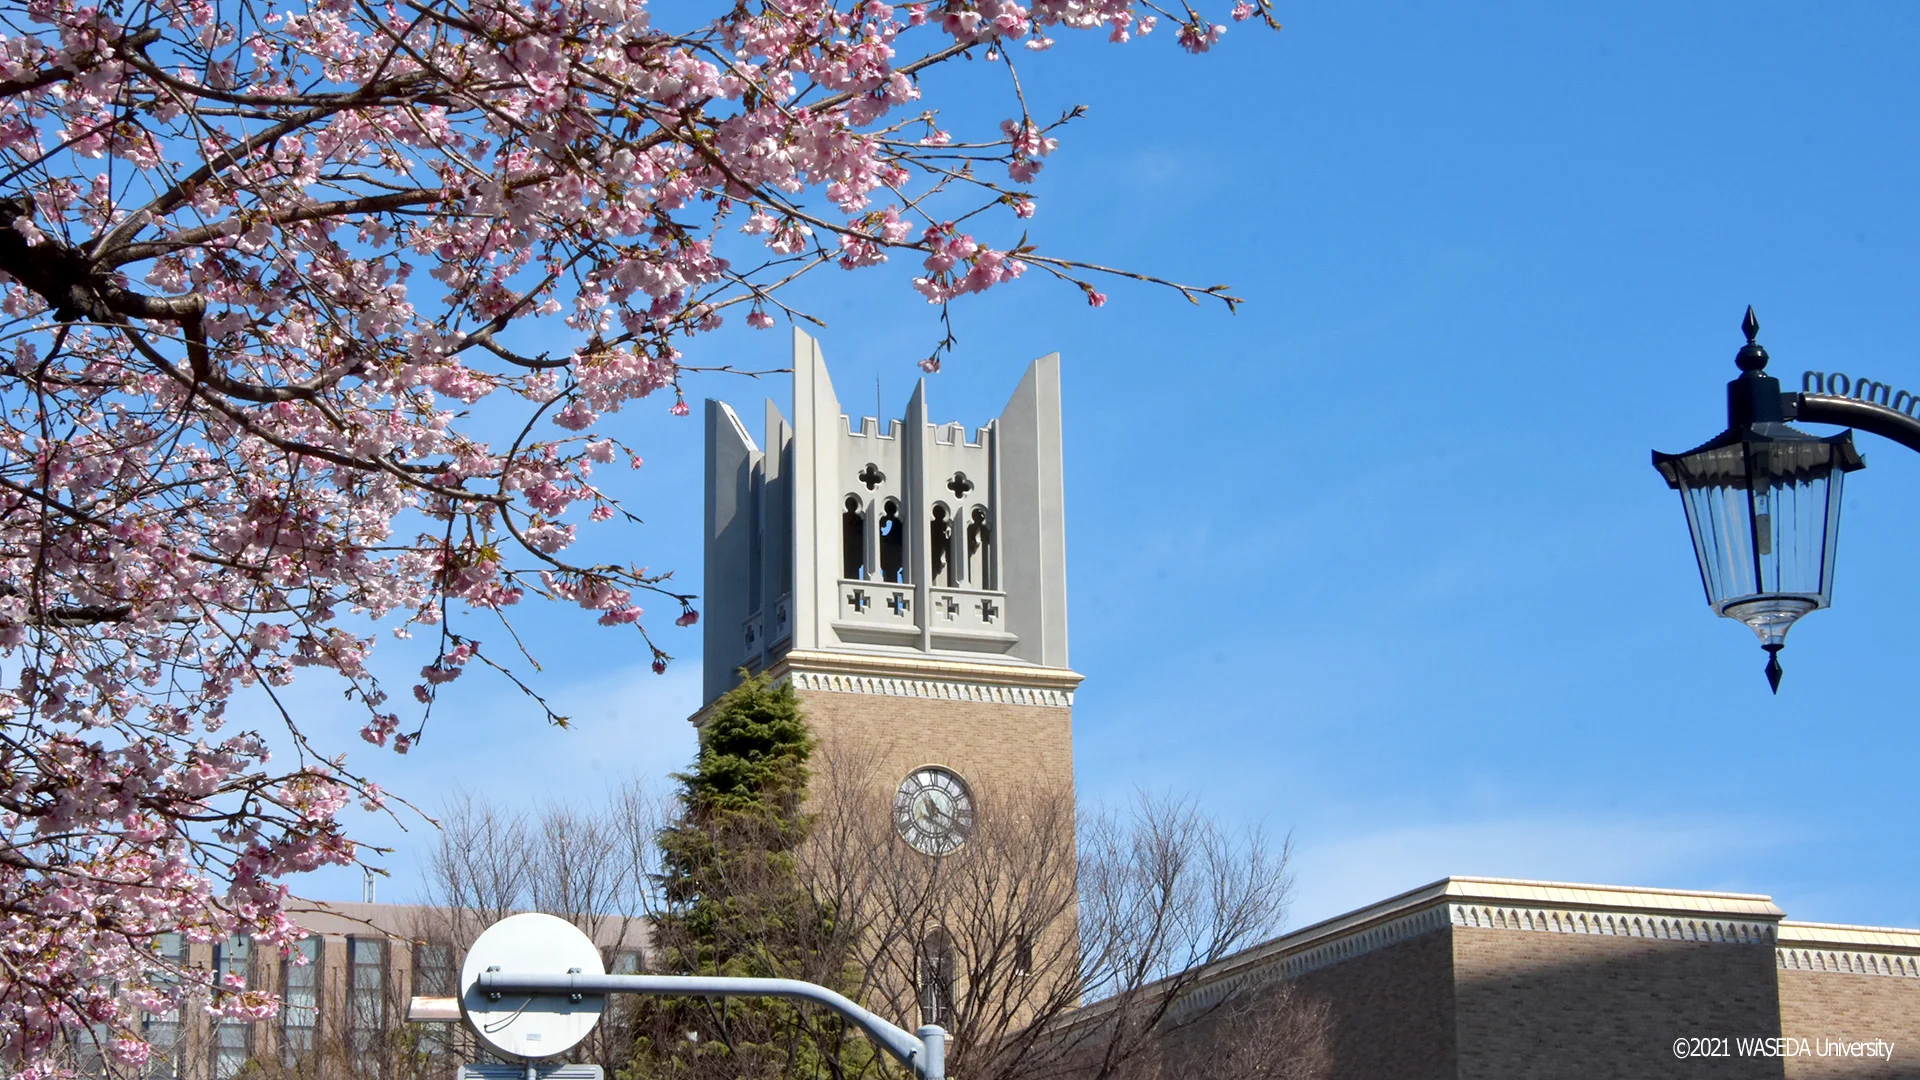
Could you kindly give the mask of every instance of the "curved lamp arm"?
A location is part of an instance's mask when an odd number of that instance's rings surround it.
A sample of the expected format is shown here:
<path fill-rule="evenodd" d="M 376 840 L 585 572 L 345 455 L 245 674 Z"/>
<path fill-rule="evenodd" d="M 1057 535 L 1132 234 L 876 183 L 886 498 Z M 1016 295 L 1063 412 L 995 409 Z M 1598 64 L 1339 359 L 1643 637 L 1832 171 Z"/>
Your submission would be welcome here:
<path fill-rule="evenodd" d="M 1781 398 L 1785 418 L 1789 420 L 1854 427 L 1899 443 L 1914 451 L 1920 451 L 1920 420 L 1894 409 L 1859 399 L 1826 394 L 1796 393 L 1782 393 Z"/>
<path fill-rule="evenodd" d="M 475 988 L 485 993 L 580 994 L 634 993 L 665 996 L 766 996 L 806 1000 L 831 1008 L 859 1027 L 880 1046 L 911 1069 L 922 1080 L 945 1080 L 945 1030 L 936 1025 L 925 1025 L 912 1035 L 825 986 L 789 979 L 705 976 L 552 974 L 510 973 L 491 970 L 479 974 Z"/>

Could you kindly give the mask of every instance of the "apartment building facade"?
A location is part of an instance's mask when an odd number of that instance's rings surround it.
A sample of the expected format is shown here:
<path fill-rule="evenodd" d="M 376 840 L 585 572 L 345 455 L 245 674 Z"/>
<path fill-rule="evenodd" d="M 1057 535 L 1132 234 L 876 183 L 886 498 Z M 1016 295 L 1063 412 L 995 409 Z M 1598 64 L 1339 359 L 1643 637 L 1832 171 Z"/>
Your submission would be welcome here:
<path fill-rule="evenodd" d="M 473 934 L 491 920 L 482 914 L 411 905 L 367 903 L 300 903 L 295 910 L 296 921 L 310 933 L 287 954 L 257 947 L 244 936 L 213 943 L 190 943 L 175 934 L 160 935 L 155 947 L 171 964 L 239 977 L 284 999 L 278 1016 L 260 1021 L 216 1020 L 198 1008 L 145 1016 L 142 1027 L 153 1053 L 139 1074 L 142 1080 L 445 1080 L 461 1062 L 486 1060 L 461 1023 L 408 1024 L 407 1007 L 413 997 L 455 997 L 460 963 Z M 637 917 L 584 918 L 610 972 L 636 972 L 644 968 L 644 927 Z M 106 1074 L 93 1033 L 74 1033 L 74 1062 L 83 1076 Z M 618 1023 L 607 1025 L 584 1051 L 610 1058 L 619 1038 Z"/>

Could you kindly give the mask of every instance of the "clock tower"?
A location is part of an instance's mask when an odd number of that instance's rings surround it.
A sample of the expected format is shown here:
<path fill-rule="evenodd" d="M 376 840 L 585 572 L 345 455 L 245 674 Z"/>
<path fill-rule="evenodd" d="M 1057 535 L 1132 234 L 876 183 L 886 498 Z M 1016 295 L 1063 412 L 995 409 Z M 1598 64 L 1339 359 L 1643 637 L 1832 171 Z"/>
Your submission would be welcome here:
<path fill-rule="evenodd" d="M 794 332 L 792 423 L 769 402 L 759 443 L 727 403 L 706 402 L 706 464 L 703 699 L 708 705 L 737 683 L 740 668 L 791 682 L 822 744 L 859 751 L 876 770 L 902 838 L 928 854 L 942 854 L 963 842 L 972 818 L 1002 796 L 1037 789 L 1071 796 L 1071 705 L 1081 676 L 1068 667 L 1058 356 L 1034 361 L 1000 415 L 969 434 L 961 423 L 933 423 L 922 379 L 899 420 L 844 415 L 815 339 Z"/>

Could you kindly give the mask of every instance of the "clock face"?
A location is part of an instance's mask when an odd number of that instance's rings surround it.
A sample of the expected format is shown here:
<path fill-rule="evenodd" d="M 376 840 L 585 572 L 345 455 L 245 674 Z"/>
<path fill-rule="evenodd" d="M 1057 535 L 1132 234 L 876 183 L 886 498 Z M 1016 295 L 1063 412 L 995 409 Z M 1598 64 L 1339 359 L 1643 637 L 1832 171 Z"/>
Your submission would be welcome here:
<path fill-rule="evenodd" d="M 894 803 L 894 823 L 901 837 L 916 850 L 931 855 L 945 855 L 959 848 L 973 825 L 974 809 L 971 793 L 963 780 L 950 770 L 936 766 L 927 766 L 914 771 L 900 785 Z"/>

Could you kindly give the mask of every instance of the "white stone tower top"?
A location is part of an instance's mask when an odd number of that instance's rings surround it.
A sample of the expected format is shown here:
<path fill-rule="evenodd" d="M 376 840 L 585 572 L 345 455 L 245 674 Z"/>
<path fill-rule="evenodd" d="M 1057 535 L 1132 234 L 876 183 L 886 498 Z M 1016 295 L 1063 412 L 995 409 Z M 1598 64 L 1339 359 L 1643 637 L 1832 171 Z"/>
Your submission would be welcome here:
<path fill-rule="evenodd" d="M 1034 361 L 1000 416 L 967 436 L 962 424 L 929 422 L 924 379 L 917 384 L 901 421 L 862 417 L 856 430 L 842 412 L 816 341 L 796 330 L 793 355 L 795 420 L 792 426 L 768 402 L 763 451 L 726 403 L 707 401 L 704 616 L 704 700 L 711 701 L 735 684 L 737 669 L 766 670 L 792 654 L 919 661 L 928 669 L 942 661 L 1012 667 L 1068 669 L 1058 356 Z"/>

